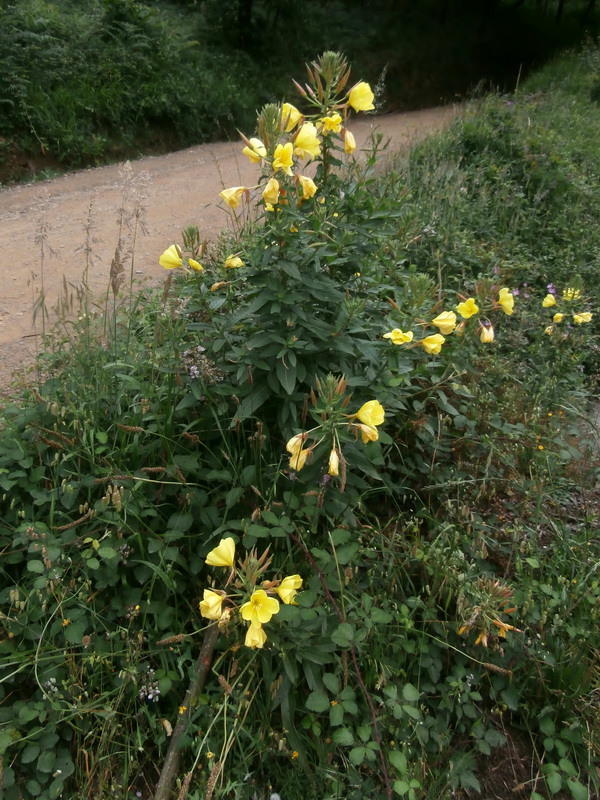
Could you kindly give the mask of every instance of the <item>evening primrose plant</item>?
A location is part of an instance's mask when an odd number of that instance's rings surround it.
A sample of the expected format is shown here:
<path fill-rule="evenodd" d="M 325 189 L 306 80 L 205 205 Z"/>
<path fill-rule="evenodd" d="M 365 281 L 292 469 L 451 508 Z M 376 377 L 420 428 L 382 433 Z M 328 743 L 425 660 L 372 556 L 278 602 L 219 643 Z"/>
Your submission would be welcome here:
<path fill-rule="evenodd" d="M 287 576 L 279 580 L 263 580 L 259 586 L 258 581 L 271 564 L 267 548 L 259 558 L 254 551 L 247 554 L 245 559 L 236 568 L 235 557 L 236 544 L 232 537 L 225 537 L 207 556 L 205 562 L 209 566 L 225 568 L 230 571 L 222 590 L 205 588 L 199 607 L 201 616 L 209 620 L 218 622 L 219 629 L 225 632 L 233 621 L 232 616 L 237 612 L 242 619 L 249 623 L 244 642 L 245 646 L 252 649 L 263 648 L 267 640 L 267 635 L 263 628 L 280 609 L 279 602 L 275 595 L 285 604 L 294 604 L 296 595 L 303 582 L 299 574 Z M 240 605 L 240 598 L 247 600 Z"/>

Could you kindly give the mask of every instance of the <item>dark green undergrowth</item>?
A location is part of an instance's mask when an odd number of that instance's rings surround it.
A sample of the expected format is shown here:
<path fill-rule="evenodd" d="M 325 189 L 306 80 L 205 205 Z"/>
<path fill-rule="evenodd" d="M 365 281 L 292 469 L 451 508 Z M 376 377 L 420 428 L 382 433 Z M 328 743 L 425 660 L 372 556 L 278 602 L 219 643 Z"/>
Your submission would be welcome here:
<path fill-rule="evenodd" d="M 288 90 L 290 78 L 301 70 L 303 63 L 325 49 L 342 48 L 363 74 L 377 85 L 378 110 L 413 109 L 445 103 L 491 87 L 513 88 L 529 69 L 596 28 L 594 14 L 584 15 L 587 3 L 571 0 L 561 20 L 529 1 L 521 6 L 507 2 L 492 4 L 427 0 L 417 3 L 297 0 L 284 3 L 261 0 L 208 0 L 202 3 L 167 0 L 93 0 L 84 4 L 68 0 L 26 0 L 1 4 L 0 18 L 0 179 L 5 182 L 49 174 L 49 170 L 79 167 L 235 136 L 236 128 L 251 128 L 255 108 L 265 102 L 279 100 Z"/>
<path fill-rule="evenodd" d="M 105 305 L 95 305 L 83 285 L 77 319 L 66 319 L 46 340 L 35 386 L 6 408 L 0 438 L 0 656 L 0 749 L 6 800 L 55 797 L 307 800 L 464 797 L 592 800 L 597 797 L 599 640 L 598 437 L 593 407 L 597 366 L 598 154 L 597 51 L 591 48 L 551 64 L 509 99 L 493 95 L 469 108 L 448 132 L 429 140 L 384 171 L 380 139 L 356 161 L 351 153 L 352 108 L 369 106 L 348 95 L 341 57 L 326 53 L 315 67 L 323 92 L 302 109 L 319 120 L 329 111 L 331 132 L 319 134 L 314 187 L 301 180 L 302 153 L 291 156 L 295 177 L 277 168 L 290 134 L 278 107 L 268 105 L 258 116 L 258 190 L 226 191 L 235 231 L 207 249 L 193 225 L 160 259 L 172 271 L 157 292 L 122 283 L 128 264 L 115 259 Z M 282 604 L 264 624 L 265 645 L 253 648 L 242 602 L 262 591 Z M 170 747 L 180 754 L 173 782 L 159 779 Z M 123 218 L 141 219 L 130 188 Z M 277 592 L 291 581 L 298 595 Z M 117 253 L 129 251 L 125 231 Z M 188 690 L 200 674 L 197 696 Z"/>

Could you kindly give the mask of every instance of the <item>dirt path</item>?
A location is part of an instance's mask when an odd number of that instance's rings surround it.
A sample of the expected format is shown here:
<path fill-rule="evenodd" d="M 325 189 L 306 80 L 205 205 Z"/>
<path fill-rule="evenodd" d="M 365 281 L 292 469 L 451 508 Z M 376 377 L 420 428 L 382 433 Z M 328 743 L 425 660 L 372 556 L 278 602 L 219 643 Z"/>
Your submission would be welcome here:
<path fill-rule="evenodd" d="M 123 186 L 120 176 L 124 165 L 118 164 L 70 174 L 53 180 L 0 190 L 0 256 L 2 260 L 3 286 L 0 295 L 0 387 L 6 387 L 13 372 L 20 373 L 32 362 L 41 329 L 39 320 L 33 325 L 33 307 L 42 287 L 41 252 L 40 237 L 44 240 L 43 286 L 47 308 L 53 308 L 66 287 L 80 285 L 85 262 L 86 221 L 89 213 L 93 223 L 91 249 L 93 267 L 89 271 L 89 285 L 95 296 L 101 297 L 106 290 L 111 262 L 118 239 L 117 210 L 122 206 Z M 198 225 L 204 238 L 212 240 L 227 223 L 227 215 L 217 203 L 219 191 L 224 187 L 251 184 L 256 180 L 256 170 L 241 153 L 241 145 L 237 142 L 200 145 L 186 150 L 131 162 L 131 175 L 142 176 L 146 233 L 138 237 L 135 248 L 135 276 L 153 281 L 165 274 L 157 260 L 161 252 L 173 242 L 180 242 L 180 228 L 193 223 Z M 452 106 L 380 117 L 355 119 L 350 126 L 360 148 L 366 143 L 372 130 L 377 129 L 390 139 L 391 150 L 400 149 L 412 141 L 449 123 L 457 113 Z"/>

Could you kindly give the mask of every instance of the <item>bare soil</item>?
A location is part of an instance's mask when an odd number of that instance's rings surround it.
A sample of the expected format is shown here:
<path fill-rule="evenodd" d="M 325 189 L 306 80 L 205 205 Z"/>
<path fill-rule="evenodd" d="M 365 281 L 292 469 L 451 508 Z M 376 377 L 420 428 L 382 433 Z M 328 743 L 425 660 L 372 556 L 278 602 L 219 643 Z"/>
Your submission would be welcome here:
<path fill-rule="evenodd" d="M 118 213 L 123 204 L 123 163 L 73 173 L 51 180 L 0 190 L 0 250 L 4 280 L 0 298 L 0 387 L 7 387 L 13 374 L 17 378 L 27 370 L 40 346 L 42 326 L 39 311 L 34 322 L 34 309 L 43 291 L 46 308 L 53 309 L 80 285 L 85 266 L 86 219 L 93 220 L 87 248 L 91 265 L 88 271 L 88 284 L 94 296 L 101 299 L 107 288 L 112 261 L 119 238 Z M 257 179 L 256 169 L 241 153 L 240 142 L 202 145 L 165 155 L 131 161 L 130 174 L 140 181 L 139 192 L 143 194 L 143 217 L 146 232 L 136 237 L 134 271 L 136 278 L 154 281 L 164 277 L 164 271 L 158 264 L 158 257 L 169 244 L 181 241 L 181 228 L 190 224 L 198 225 L 204 238 L 212 241 L 227 224 L 228 216 L 219 203 L 218 193 L 224 187 L 253 184 Z M 359 148 L 364 147 L 374 130 L 380 130 L 390 142 L 390 152 L 403 149 L 420 137 L 443 128 L 455 118 L 458 110 L 452 106 L 355 120 L 350 124 Z"/>

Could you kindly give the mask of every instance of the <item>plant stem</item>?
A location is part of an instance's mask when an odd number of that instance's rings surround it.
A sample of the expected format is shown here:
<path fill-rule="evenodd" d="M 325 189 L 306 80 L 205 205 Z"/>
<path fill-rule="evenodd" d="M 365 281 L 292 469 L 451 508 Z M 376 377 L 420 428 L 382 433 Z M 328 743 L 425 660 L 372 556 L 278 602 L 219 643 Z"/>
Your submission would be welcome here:
<path fill-rule="evenodd" d="M 195 674 L 188 688 L 182 705 L 185 709 L 184 713 L 180 714 L 176 723 L 154 796 L 154 800 L 169 800 L 173 783 L 179 766 L 180 752 L 179 742 L 187 729 L 190 715 L 197 696 L 202 689 L 209 671 L 215 646 L 219 633 L 218 624 L 211 624 L 206 631 L 202 646 L 196 663 Z"/>

